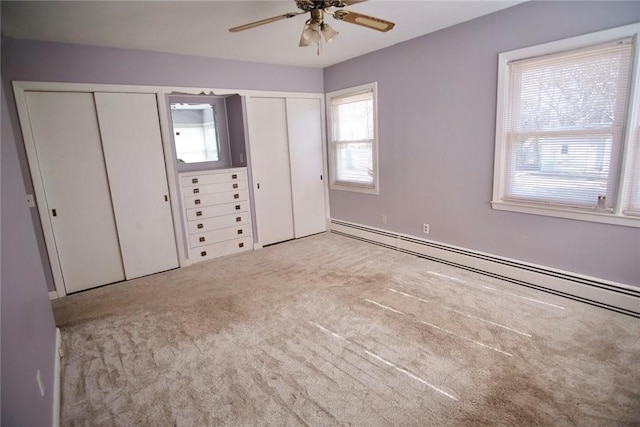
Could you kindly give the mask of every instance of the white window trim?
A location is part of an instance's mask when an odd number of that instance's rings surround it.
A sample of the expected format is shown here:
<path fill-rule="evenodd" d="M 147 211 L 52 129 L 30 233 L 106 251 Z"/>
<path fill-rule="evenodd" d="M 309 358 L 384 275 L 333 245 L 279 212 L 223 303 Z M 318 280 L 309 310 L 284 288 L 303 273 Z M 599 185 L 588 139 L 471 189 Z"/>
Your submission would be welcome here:
<path fill-rule="evenodd" d="M 378 144 L 377 86 L 377 82 L 374 82 L 331 92 L 326 94 L 327 122 L 328 127 L 327 131 L 328 141 L 329 142 L 330 176 L 329 188 L 333 190 L 339 190 L 357 192 L 369 194 L 379 194 Z M 366 141 L 372 143 L 372 154 L 373 186 L 341 181 L 336 179 L 336 150 L 337 142 L 333 140 L 333 129 L 332 104 L 331 102 L 333 98 L 351 95 L 372 90 L 373 96 L 373 106 L 374 136 L 373 141 Z"/>
<path fill-rule="evenodd" d="M 640 227 L 640 216 L 626 215 L 623 211 L 628 199 L 627 184 L 624 179 L 629 165 L 629 153 L 633 126 L 639 126 L 635 119 L 638 115 L 636 109 L 640 108 L 640 69 L 640 22 L 629 25 L 515 50 L 498 54 L 498 81 L 493 190 L 491 205 L 493 209 L 507 211 L 619 225 L 634 227 Z M 584 211 L 550 205 L 502 200 L 505 184 L 504 157 L 507 152 L 504 135 L 507 107 L 508 63 L 516 60 L 576 49 L 625 37 L 635 37 L 634 51 L 625 136 L 624 136 L 616 204 L 612 212 Z"/>

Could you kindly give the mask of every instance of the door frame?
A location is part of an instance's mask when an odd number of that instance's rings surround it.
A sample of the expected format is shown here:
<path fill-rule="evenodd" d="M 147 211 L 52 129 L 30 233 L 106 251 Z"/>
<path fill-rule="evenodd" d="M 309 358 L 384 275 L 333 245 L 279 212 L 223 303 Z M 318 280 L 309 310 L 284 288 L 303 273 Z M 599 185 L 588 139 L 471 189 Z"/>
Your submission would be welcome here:
<path fill-rule="evenodd" d="M 67 296 L 57 253 L 52 225 L 48 213 L 43 183 L 38 162 L 35 142 L 31 129 L 26 101 L 25 92 L 32 91 L 63 92 L 107 92 L 152 94 L 156 96 L 169 192 L 173 223 L 180 268 L 191 265 L 188 255 L 181 210 L 181 195 L 178 183 L 178 172 L 171 146 L 172 142 L 169 115 L 168 95 L 191 95 L 208 94 L 222 96 L 231 95 L 285 98 L 289 97 L 304 98 L 318 98 L 321 103 L 322 124 L 326 124 L 325 101 L 324 93 L 286 92 L 224 88 L 107 84 L 19 81 L 13 81 L 12 85 L 21 129 L 40 222 L 42 226 L 46 249 L 50 262 L 57 297 Z M 328 169 L 326 139 L 326 126 L 322 126 L 323 166 L 324 176 L 328 176 Z M 328 230 L 330 214 L 328 201 L 329 195 L 328 180 L 325 180 L 325 205 Z M 247 155 L 248 175 L 251 182 L 250 161 L 250 151 Z M 254 248 L 261 247 L 254 243 Z M 247 143 L 249 137 L 246 133 Z"/>

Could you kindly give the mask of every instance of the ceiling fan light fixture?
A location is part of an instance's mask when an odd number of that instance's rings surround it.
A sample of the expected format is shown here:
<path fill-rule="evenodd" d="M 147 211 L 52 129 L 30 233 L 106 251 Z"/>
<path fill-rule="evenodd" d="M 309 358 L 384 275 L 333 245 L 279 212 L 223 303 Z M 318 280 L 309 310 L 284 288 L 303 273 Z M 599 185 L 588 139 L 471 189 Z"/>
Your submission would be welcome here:
<path fill-rule="evenodd" d="M 300 46 L 306 46 L 315 45 L 319 44 L 321 39 L 320 32 L 320 25 L 316 22 L 312 21 L 306 23 L 303 30 L 300 43 Z"/>
<path fill-rule="evenodd" d="M 320 26 L 322 35 L 323 36 L 326 43 L 330 43 L 332 41 L 338 36 L 339 32 L 336 31 L 326 23 L 322 23 Z"/>

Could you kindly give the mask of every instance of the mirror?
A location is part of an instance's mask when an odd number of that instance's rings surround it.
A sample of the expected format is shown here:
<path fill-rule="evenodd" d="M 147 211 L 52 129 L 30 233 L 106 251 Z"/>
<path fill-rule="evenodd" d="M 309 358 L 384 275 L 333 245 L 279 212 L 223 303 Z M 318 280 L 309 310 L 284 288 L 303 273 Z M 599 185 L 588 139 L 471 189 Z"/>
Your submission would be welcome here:
<path fill-rule="evenodd" d="M 186 103 L 176 102 L 170 104 L 176 154 L 179 163 L 196 163 L 216 161 L 220 161 L 220 146 L 216 110 L 214 105 L 207 103 Z"/>

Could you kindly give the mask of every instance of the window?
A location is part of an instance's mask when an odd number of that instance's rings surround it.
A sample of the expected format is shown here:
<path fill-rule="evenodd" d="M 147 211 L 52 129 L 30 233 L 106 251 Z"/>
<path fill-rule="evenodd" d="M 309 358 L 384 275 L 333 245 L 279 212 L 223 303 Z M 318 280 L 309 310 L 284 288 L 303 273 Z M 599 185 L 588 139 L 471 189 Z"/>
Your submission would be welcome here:
<path fill-rule="evenodd" d="M 329 109 L 330 139 L 331 179 L 330 188 L 336 189 L 378 194 L 377 124 L 376 105 L 376 82 L 352 88 L 338 91 L 327 94 L 327 104 Z"/>
<path fill-rule="evenodd" d="M 640 110 L 636 86 L 632 77 L 637 58 L 635 37 L 640 29 L 640 23 L 561 41 L 500 54 L 493 208 L 498 209 L 636 226 L 640 227 L 640 204 L 639 113 L 632 114 L 632 110 Z"/>

